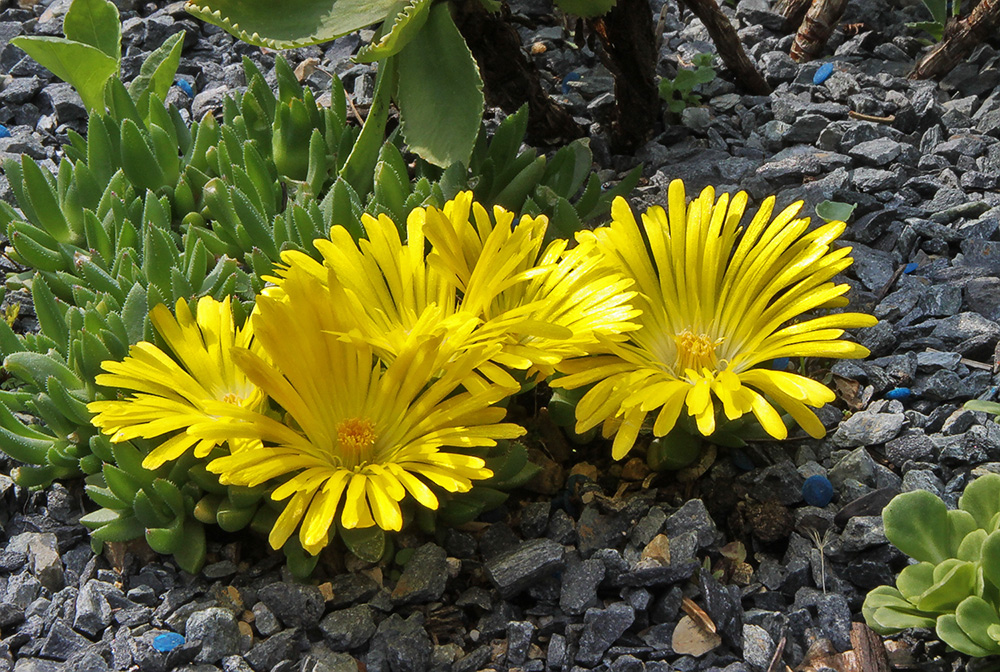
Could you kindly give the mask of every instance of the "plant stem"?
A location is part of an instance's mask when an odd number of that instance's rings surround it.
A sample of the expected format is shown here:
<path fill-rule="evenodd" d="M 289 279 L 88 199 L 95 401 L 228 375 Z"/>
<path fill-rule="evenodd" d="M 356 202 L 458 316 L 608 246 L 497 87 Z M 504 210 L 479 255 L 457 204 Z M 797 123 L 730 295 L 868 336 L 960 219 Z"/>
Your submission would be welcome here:
<path fill-rule="evenodd" d="M 543 89 L 537 67 L 523 52 L 521 40 L 515 28 L 506 20 L 511 11 L 505 4 L 499 13 L 489 13 L 479 0 L 460 0 L 451 3 L 453 18 L 474 56 L 484 82 L 484 93 L 487 105 L 499 107 L 509 113 L 515 113 L 522 105 L 527 104 L 529 117 L 527 135 L 528 142 L 534 144 L 559 144 L 584 136 L 584 131 L 568 111 L 550 98 Z"/>
<path fill-rule="evenodd" d="M 679 0 L 702 21 L 709 33 L 722 61 L 734 74 L 737 85 L 755 95 L 768 95 L 772 89 L 757 70 L 747 55 L 732 24 L 714 0 Z"/>
<path fill-rule="evenodd" d="M 908 75 L 909 79 L 925 79 L 944 75 L 969 54 L 975 46 L 993 34 L 1000 22 L 1000 0 L 982 0 L 966 19 L 947 23 L 943 40 L 925 56 L 920 61 Z"/>

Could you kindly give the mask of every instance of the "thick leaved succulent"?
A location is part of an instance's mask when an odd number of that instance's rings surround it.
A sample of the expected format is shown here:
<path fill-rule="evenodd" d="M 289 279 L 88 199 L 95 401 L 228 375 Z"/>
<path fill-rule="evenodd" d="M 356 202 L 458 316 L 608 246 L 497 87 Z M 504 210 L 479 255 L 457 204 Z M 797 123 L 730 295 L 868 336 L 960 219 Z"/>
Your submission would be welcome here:
<path fill-rule="evenodd" d="M 869 626 L 881 634 L 891 634 L 910 627 L 934 628 L 939 638 L 955 650 L 974 656 L 1000 654 L 1000 474 L 985 474 L 967 486 L 959 501 L 959 509 L 949 510 L 941 499 L 927 491 L 919 490 L 897 495 L 883 511 L 886 538 L 915 561 L 900 572 L 895 587 L 882 586 L 870 591 L 861 610 Z"/>

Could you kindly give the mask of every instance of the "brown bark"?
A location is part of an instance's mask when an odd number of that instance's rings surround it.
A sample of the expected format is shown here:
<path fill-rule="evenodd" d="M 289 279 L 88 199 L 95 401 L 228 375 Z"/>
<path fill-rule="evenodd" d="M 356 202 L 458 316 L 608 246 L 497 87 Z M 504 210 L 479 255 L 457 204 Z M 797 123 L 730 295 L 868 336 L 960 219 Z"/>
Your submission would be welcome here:
<path fill-rule="evenodd" d="M 746 54 L 735 29 L 714 0 L 681 0 L 704 24 L 714 43 L 724 64 L 734 73 L 737 85 L 756 95 L 768 95 L 772 89 L 757 70 Z"/>
<path fill-rule="evenodd" d="M 819 56 L 844 12 L 847 5 L 847 0 L 813 0 L 799 28 L 790 52 L 791 58 L 797 62 L 809 61 Z"/>
<path fill-rule="evenodd" d="M 590 20 L 590 27 L 598 37 L 603 48 L 601 60 L 614 76 L 616 105 L 610 135 L 612 148 L 619 153 L 630 153 L 646 142 L 659 116 L 660 101 L 655 80 L 655 67 L 657 55 L 652 12 L 648 0 L 619 0 L 605 16 Z"/>
<path fill-rule="evenodd" d="M 981 0 L 968 17 L 947 26 L 943 40 L 921 59 L 908 76 L 912 79 L 927 79 L 948 73 L 956 64 L 962 60 L 984 39 L 990 36 L 1000 23 L 1000 0 Z"/>
<path fill-rule="evenodd" d="M 775 11 L 785 17 L 786 21 L 786 26 L 790 30 L 800 25 L 811 4 L 811 0 L 779 0 L 774 7 Z"/>
<path fill-rule="evenodd" d="M 506 20 L 511 13 L 505 4 L 499 13 L 488 13 L 479 0 L 467 0 L 452 3 L 454 20 L 478 63 L 484 83 L 484 94 L 488 105 L 499 107 L 509 113 L 515 112 L 527 102 L 529 115 L 527 139 L 530 144 L 560 144 L 584 136 L 584 131 L 573 119 L 572 115 L 548 96 L 542 87 L 538 69 L 522 50 L 521 39 L 515 28 Z"/>

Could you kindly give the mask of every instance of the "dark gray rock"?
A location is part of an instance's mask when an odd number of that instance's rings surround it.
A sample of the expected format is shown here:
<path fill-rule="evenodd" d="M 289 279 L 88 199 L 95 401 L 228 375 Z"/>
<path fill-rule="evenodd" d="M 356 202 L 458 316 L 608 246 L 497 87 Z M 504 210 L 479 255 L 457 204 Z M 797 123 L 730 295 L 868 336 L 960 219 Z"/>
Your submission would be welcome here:
<path fill-rule="evenodd" d="M 225 657 L 239 653 L 240 649 L 240 633 L 235 616 L 230 610 L 214 607 L 193 613 L 187 620 L 185 628 L 185 637 L 189 642 L 200 641 L 200 650 L 196 658 L 197 662 L 216 663 Z"/>
<path fill-rule="evenodd" d="M 668 517 L 663 530 L 671 540 L 688 532 L 694 532 L 698 549 L 710 548 L 720 543 L 722 537 L 701 498 L 688 501 L 679 509 Z"/>
<path fill-rule="evenodd" d="M 507 633 L 507 656 L 506 661 L 508 666 L 515 667 L 522 667 L 527 660 L 529 647 L 536 628 L 534 624 L 528 621 L 514 621 L 508 624 Z"/>
<path fill-rule="evenodd" d="M 525 505 L 521 512 L 520 530 L 524 538 L 536 538 L 544 535 L 548 527 L 551 510 L 551 502 L 547 501 L 542 501 L 538 502 L 530 502 Z"/>
<path fill-rule="evenodd" d="M 535 581 L 563 567 L 563 546 L 549 539 L 535 539 L 523 542 L 516 548 L 487 562 L 485 568 L 486 574 L 503 597 L 508 598 L 525 589 Z"/>
<path fill-rule="evenodd" d="M 381 586 L 367 574 L 355 573 L 344 573 L 334 577 L 330 580 L 333 597 L 329 606 L 333 608 L 339 608 L 371 599 L 379 590 Z"/>
<path fill-rule="evenodd" d="M 934 455 L 934 445 L 930 438 L 921 430 L 914 429 L 906 432 L 886 443 L 885 450 L 886 457 L 895 465 L 900 466 L 909 460 L 916 461 L 929 461 Z"/>
<path fill-rule="evenodd" d="M 57 82 L 46 85 L 39 95 L 40 106 L 43 111 L 49 109 L 54 112 L 57 122 L 61 124 L 74 120 L 87 118 L 87 112 L 82 100 L 74 88 L 68 83 Z"/>
<path fill-rule="evenodd" d="M 367 667 L 370 672 L 426 672 L 433 646 L 423 626 L 423 614 L 415 613 L 404 620 L 399 614 L 392 614 L 380 624 L 372 640 L 367 660 Z"/>
<path fill-rule="evenodd" d="M 444 592 L 448 577 L 447 568 L 447 555 L 444 549 L 432 543 L 426 543 L 415 550 L 405 566 L 401 576 L 391 595 L 393 602 L 399 604 L 425 603 L 439 599 Z"/>
<path fill-rule="evenodd" d="M 743 624 L 743 657 L 752 670 L 759 672 L 766 670 L 774 653 L 775 644 L 772 638 L 764 628 L 756 625 Z"/>
<path fill-rule="evenodd" d="M 832 438 L 833 445 L 843 448 L 850 448 L 884 443 L 896 437 L 904 425 L 905 417 L 902 413 L 875 413 L 865 411 L 854 414 L 840 425 Z"/>
<path fill-rule="evenodd" d="M 586 612 L 584 629 L 581 636 L 575 660 L 584 665 L 594 665 L 599 662 L 604 654 L 632 624 L 635 619 L 635 612 L 631 605 L 623 602 L 617 602 L 610 605 L 605 609 L 590 609 Z"/>
<path fill-rule="evenodd" d="M 373 609 L 367 605 L 358 605 L 347 609 L 331 612 L 320 621 L 319 626 L 325 639 L 333 650 L 342 651 L 361 647 L 373 636 L 376 630 Z"/>
<path fill-rule="evenodd" d="M 879 514 L 875 516 L 855 516 L 850 519 L 839 539 L 841 547 L 844 551 L 857 552 L 887 543 L 882 518 Z"/>
<path fill-rule="evenodd" d="M 55 660 L 65 661 L 75 654 L 93 646 L 91 642 L 71 629 L 60 617 L 53 622 L 42 644 L 39 654 L 43 657 Z"/>
<path fill-rule="evenodd" d="M 284 625 L 290 627 L 313 627 L 319 620 L 325 609 L 325 600 L 319 588 L 315 586 L 282 582 L 266 586 L 258 592 L 258 596 Z"/>
<path fill-rule="evenodd" d="M 954 371 L 940 370 L 920 381 L 915 390 L 922 396 L 932 400 L 944 401 L 953 399 L 962 396 L 968 396 L 968 390 L 964 388 L 962 380 Z"/>
<path fill-rule="evenodd" d="M 268 637 L 281 630 L 281 625 L 277 618 L 267 605 L 261 601 L 253 605 L 252 610 L 254 617 L 254 626 L 259 633 L 264 637 Z"/>
<path fill-rule="evenodd" d="M 296 660 L 300 649 L 301 632 L 297 629 L 289 629 L 273 635 L 265 640 L 256 644 L 244 657 L 255 672 L 272 672 L 283 661 L 291 661 Z"/>
<path fill-rule="evenodd" d="M 575 615 L 583 613 L 597 602 L 597 589 L 605 575 L 605 565 L 601 560 L 591 558 L 575 564 L 570 564 L 563 573 L 559 606 L 565 613 Z"/>
<path fill-rule="evenodd" d="M 75 616 L 73 624 L 74 629 L 92 637 L 97 637 L 111 623 L 113 615 L 111 607 L 106 596 L 116 592 L 117 588 L 111 584 L 97 581 L 88 581 L 79 592 L 76 602 Z"/>
<path fill-rule="evenodd" d="M 853 145 L 847 150 L 848 154 L 865 165 L 874 166 L 883 166 L 889 164 L 898 158 L 903 151 L 905 146 L 901 143 L 889 138 L 882 137 Z"/>

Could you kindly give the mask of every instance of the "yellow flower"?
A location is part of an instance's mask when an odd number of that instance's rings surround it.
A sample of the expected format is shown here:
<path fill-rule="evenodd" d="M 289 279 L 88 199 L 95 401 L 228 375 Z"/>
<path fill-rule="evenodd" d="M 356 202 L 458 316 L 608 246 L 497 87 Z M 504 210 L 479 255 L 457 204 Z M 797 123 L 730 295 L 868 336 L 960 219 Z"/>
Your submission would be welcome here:
<path fill-rule="evenodd" d="M 745 230 L 740 224 L 748 200 L 744 192 L 716 199 L 711 186 L 687 206 L 682 181 L 674 180 L 668 190 L 668 211 L 652 206 L 642 218 L 644 236 L 626 202 L 620 198 L 613 203 L 611 225 L 578 236 L 593 241 L 608 264 L 634 280 L 639 295 L 632 303 L 643 312 L 638 321 L 642 327 L 621 344 L 604 339 L 604 355 L 566 361 L 558 368 L 569 375 L 552 382 L 553 386 L 573 388 L 595 383 L 576 406 L 577 432 L 582 433 L 602 422 L 605 437 L 615 436 L 612 455 L 619 460 L 631 449 L 648 413 L 659 408 L 653 427 L 654 436 L 665 436 L 675 425 L 684 408 L 704 436 L 715 431 L 717 401 L 730 421 L 751 411 L 770 435 L 785 439 L 787 430 L 774 404 L 782 408 L 812 436 L 821 438 L 826 431 L 809 406 L 818 407 L 835 399 L 834 394 L 822 384 L 803 376 L 767 368 L 773 359 L 800 356 L 857 358 L 868 356 L 867 348 L 841 339 L 844 329 L 875 325 L 873 316 L 856 313 L 838 313 L 798 320 L 811 309 L 846 305 L 847 285 L 829 281 L 852 263 L 850 248 L 830 249 L 830 244 L 846 229 L 844 222 L 833 222 L 808 230 L 809 218 L 796 218 L 801 202 L 788 207 L 772 219 L 774 197 L 767 198 Z"/>
<path fill-rule="evenodd" d="M 634 294 L 625 290 L 632 283 L 599 264 L 586 243 L 566 252 L 567 241 L 556 241 L 541 252 L 548 218 L 523 216 L 514 226 L 514 214 L 496 206 L 491 215 L 465 191 L 440 208 L 415 208 L 407 218 L 405 243 L 401 241 L 396 224 L 386 216 L 362 218 L 369 239 L 356 243 L 344 227 L 334 226 L 329 240 L 314 241 L 323 258 L 322 264 L 301 253 L 286 252 L 271 295 L 278 295 L 285 277 L 302 271 L 319 279 L 336 303 L 349 306 L 345 329 L 350 335 L 372 345 L 385 361 L 391 361 L 402 348 L 429 335 L 445 335 L 444 345 L 454 351 L 500 342 L 504 346 L 477 370 L 492 381 L 516 388 L 517 382 L 502 368 L 536 371 L 548 376 L 564 357 L 585 355 L 597 342 L 597 333 L 612 337 L 636 327 L 629 320 L 638 313 L 625 304 Z"/>
<path fill-rule="evenodd" d="M 234 351 L 234 359 L 287 415 L 284 423 L 252 410 L 216 404 L 217 419 L 191 427 L 190 434 L 211 440 L 234 437 L 261 440 L 264 445 L 215 459 L 207 468 L 220 475 L 220 483 L 254 486 L 277 478 L 278 485 L 271 495 L 276 500 L 291 498 L 269 534 L 271 546 L 279 549 L 298 526 L 302 547 L 315 555 L 328 543 L 330 529 L 338 519 L 345 528 L 378 526 L 386 530 L 400 530 L 403 520 L 399 502 L 409 494 L 421 506 L 436 510 L 439 501 L 430 484 L 449 492 L 467 492 L 475 480 L 492 476 L 483 459 L 461 453 L 462 449 L 496 445 L 496 439 L 520 437 L 525 431 L 516 425 L 500 423 L 506 411 L 491 406 L 508 395 L 511 389 L 481 381 L 470 390 L 460 391 L 477 365 L 491 355 L 481 346 L 469 348 L 448 361 L 453 352 L 442 346 L 444 334 L 405 344 L 385 369 L 370 345 L 341 337 L 345 313 L 342 306 L 330 301 L 319 278 L 307 273 L 292 273 L 285 278 L 281 293 L 259 296 L 253 323 L 256 338 L 273 363 L 250 351 Z M 459 448 L 458 452 L 443 452 L 442 447 Z"/>
<path fill-rule="evenodd" d="M 203 457 L 226 439 L 199 439 L 186 433 L 188 426 L 212 416 L 205 410 L 208 404 L 220 402 L 242 408 L 257 409 L 264 401 L 264 395 L 235 364 L 231 355 L 234 347 L 256 349 L 250 324 L 235 330 L 229 297 L 220 302 L 205 296 L 198 301 L 196 319 L 185 300 L 177 300 L 176 319 L 162 303 L 151 311 L 151 321 L 176 358 L 170 356 L 151 343 L 145 341 L 132 346 L 123 362 L 107 361 L 101 365 L 107 373 L 98 375 L 95 380 L 99 385 L 136 391 L 135 395 L 126 399 L 88 403 L 88 410 L 97 414 L 91 422 L 116 442 L 142 437 L 148 439 L 177 431 L 149 453 L 143 461 L 144 468 L 153 469 L 180 456 L 193 446 L 196 457 Z"/>
<path fill-rule="evenodd" d="M 567 251 L 568 240 L 557 239 L 541 250 L 548 222 L 544 215 L 533 219 L 525 215 L 515 226 L 513 214 L 498 206 L 493 207 L 493 219 L 482 205 L 471 201 L 471 194 L 466 192 L 447 205 L 443 213 L 428 211 L 424 232 L 433 247 L 427 262 L 451 280 L 463 294 L 463 309 L 480 316 L 485 322 L 511 315 L 525 314 L 526 320 L 510 328 L 505 338 L 502 359 L 510 367 L 537 372 L 541 379 L 553 374 L 555 365 L 566 358 L 587 355 L 598 342 L 597 335 L 620 340 L 620 334 L 638 328 L 631 320 L 640 314 L 627 303 L 636 293 L 625 291 L 633 282 L 603 265 L 593 252 L 593 241 L 586 241 Z M 513 248 L 522 252 L 515 258 L 504 256 L 502 251 Z"/>

